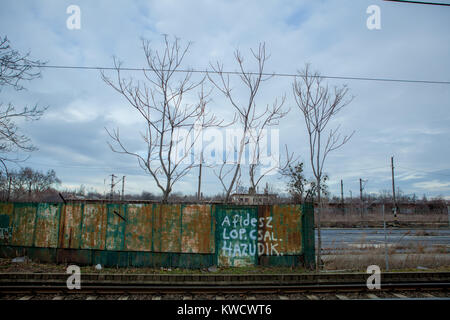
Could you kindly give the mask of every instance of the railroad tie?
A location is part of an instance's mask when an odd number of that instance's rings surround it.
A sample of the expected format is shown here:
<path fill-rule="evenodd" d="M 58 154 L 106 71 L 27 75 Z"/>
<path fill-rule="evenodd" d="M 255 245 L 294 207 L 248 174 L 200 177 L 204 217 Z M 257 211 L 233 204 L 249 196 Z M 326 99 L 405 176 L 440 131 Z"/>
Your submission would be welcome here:
<path fill-rule="evenodd" d="M 54 300 L 64 300 L 64 296 L 55 296 L 51 299 Z"/>
<path fill-rule="evenodd" d="M 226 299 L 222 296 L 217 296 L 216 295 L 215 300 L 224 300 Z"/>
<path fill-rule="evenodd" d="M 279 299 L 282 300 L 289 300 L 289 297 L 287 296 L 279 295 Z"/>
<path fill-rule="evenodd" d="M 18 299 L 19 300 L 28 300 L 32 299 L 33 296 L 24 296 Z"/>
<path fill-rule="evenodd" d="M 183 300 L 192 300 L 192 296 L 183 296 Z"/>
<path fill-rule="evenodd" d="M 408 297 L 402 294 L 396 293 L 391 293 L 398 298 L 405 299 L 409 298 Z"/>
<path fill-rule="evenodd" d="M 432 298 L 437 298 L 435 296 L 429 293 L 422 293 L 425 297 Z"/>
<path fill-rule="evenodd" d="M 97 296 L 89 296 L 85 299 L 88 300 L 97 300 Z"/>
<path fill-rule="evenodd" d="M 377 295 L 373 294 L 367 294 L 367 296 L 371 299 L 380 299 Z"/>
<path fill-rule="evenodd" d="M 119 297 L 118 301 L 119 300 L 128 300 L 129 296 L 123 296 Z"/>
<path fill-rule="evenodd" d="M 152 296 L 152 300 L 161 300 L 161 296 Z"/>
<path fill-rule="evenodd" d="M 336 297 L 340 300 L 350 300 L 349 297 L 342 295 L 336 294 Z"/>
<path fill-rule="evenodd" d="M 319 298 L 315 295 L 306 295 L 306 297 L 310 300 L 319 300 Z"/>

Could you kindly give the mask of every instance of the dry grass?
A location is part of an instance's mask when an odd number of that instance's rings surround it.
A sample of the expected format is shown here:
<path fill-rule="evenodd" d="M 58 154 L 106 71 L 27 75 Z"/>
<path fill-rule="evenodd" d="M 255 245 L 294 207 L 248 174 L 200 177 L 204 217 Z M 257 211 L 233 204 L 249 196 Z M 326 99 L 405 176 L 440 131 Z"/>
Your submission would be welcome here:
<path fill-rule="evenodd" d="M 422 268 L 437 269 L 450 269 L 450 254 L 400 254 L 394 253 L 396 254 L 389 254 L 388 259 L 390 270 L 397 269 L 403 270 L 406 269 L 418 269 Z M 323 257 L 324 266 L 326 270 L 340 270 L 363 271 L 370 265 L 378 265 L 380 269 L 385 270 L 385 254 L 342 254 L 340 255 L 328 255 Z"/>
<path fill-rule="evenodd" d="M 109 267 L 96 270 L 94 266 L 81 266 L 81 273 L 88 273 L 113 274 L 203 274 L 201 273 L 210 274 L 264 274 L 303 273 L 308 271 L 303 268 L 297 267 L 293 268 L 289 267 L 278 267 L 274 266 L 269 267 L 259 266 L 219 268 L 214 272 L 210 272 L 207 268 L 197 269 L 165 268 L 136 267 L 120 268 Z M 65 273 L 68 265 L 64 264 L 39 263 L 37 262 L 29 261 L 22 263 L 14 263 L 9 259 L 0 258 L 0 273 Z"/>
<path fill-rule="evenodd" d="M 421 268 L 440 269 L 438 268 L 450 269 L 450 252 L 448 246 L 444 245 L 439 245 L 427 246 L 424 242 L 416 241 L 406 241 L 408 242 L 399 241 L 399 242 L 388 245 L 388 261 L 390 269 L 414 269 Z M 361 243 L 353 244 L 353 248 L 349 249 L 333 250 L 324 251 L 323 261 L 326 270 L 346 270 L 359 271 L 364 270 L 370 265 L 378 265 L 383 270 L 385 269 L 386 261 L 385 249 L 384 244 L 368 245 L 362 238 Z"/>
<path fill-rule="evenodd" d="M 324 227 L 347 227 L 367 225 L 370 226 L 383 226 L 383 217 L 382 212 L 369 212 L 361 214 L 358 207 L 353 207 L 351 208 L 346 208 L 345 214 L 342 210 L 335 208 L 324 208 L 321 215 L 321 225 Z M 447 214 L 431 213 L 424 214 L 410 213 L 397 214 L 397 221 L 391 212 L 385 212 L 385 220 L 388 225 L 397 222 L 401 225 L 416 226 L 440 226 L 442 227 L 449 226 L 449 218 Z M 315 217 L 315 221 L 317 221 L 317 214 Z"/>

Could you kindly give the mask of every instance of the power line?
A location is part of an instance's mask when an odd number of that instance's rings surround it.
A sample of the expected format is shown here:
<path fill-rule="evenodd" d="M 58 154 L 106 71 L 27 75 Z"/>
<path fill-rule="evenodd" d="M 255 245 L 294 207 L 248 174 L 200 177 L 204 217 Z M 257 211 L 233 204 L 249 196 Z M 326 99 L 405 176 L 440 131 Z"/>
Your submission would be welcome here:
<path fill-rule="evenodd" d="M 431 5 L 446 6 L 450 6 L 450 4 L 445 3 L 429 2 L 419 1 L 401 0 L 383 0 L 386 1 L 394 2 L 405 3 L 418 4 Z"/>
<path fill-rule="evenodd" d="M 403 79 L 387 78 L 361 77 L 340 76 L 320 75 L 319 78 L 333 79 L 346 80 L 369 81 L 394 82 L 411 83 L 436 84 L 450 84 L 450 81 L 426 80 Z M 90 70 L 118 70 L 114 67 L 90 66 L 75 66 L 53 65 L 41 65 L 40 68 L 59 69 L 67 69 Z M 242 72 L 234 71 L 222 71 L 222 72 L 211 70 L 180 69 L 176 70 L 172 70 L 173 72 L 184 73 L 224 74 L 227 75 L 240 75 Z M 300 74 L 280 73 L 273 72 L 275 73 L 262 73 L 261 76 L 293 77 L 300 77 L 304 75 Z M 120 67 L 120 71 L 144 71 L 151 72 L 154 70 L 147 68 L 125 67 Z M 259 75 L 259 73 L 253 72 L 245 72 L 250 75 Z M 157 70 L 160 71 L 169 71 L 167 70 Z"/>
<path fill-rule="evenodd" d="M 53 167 L 74 168 L 94 169 L 103 169 L 107 170 L 116 169 L 127 169 L 138 168 L 138 166 L 129 166 L 109 167 L 95 166 L 83 165 L 79 165 L 59 164 L 51 164 L 45 163 L 47 164 L 31 161 L 26 161 L 27 164 L 31 164 L 43 166 L 50 168 Z"/>

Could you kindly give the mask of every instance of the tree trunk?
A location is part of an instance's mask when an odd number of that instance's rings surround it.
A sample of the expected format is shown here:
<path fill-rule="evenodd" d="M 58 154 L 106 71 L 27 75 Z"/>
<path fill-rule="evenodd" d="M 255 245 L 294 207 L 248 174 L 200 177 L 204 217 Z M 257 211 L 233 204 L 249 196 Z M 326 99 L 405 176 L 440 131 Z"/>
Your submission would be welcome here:
<path fill-rule="evenodd" d="M 164 204 L 168 203 L 168 198 L 170 191 L 166 190 L 163 192 L 162 203 Z"/>
<path fill-rule="evenodd" d="M 227 191 L 225 199 L 225 204 L 229 204 L 232 190 L 234 186 L 237 176 L 238 173 L 240 169 L 240 159 L 239 157 L 239 162 L 236 168 L 236 170 L 234 174 L 233 178 Z"/>
<path fill-rule="evenodd" d="M 322 206 L 321 203 L 321 192 L 320 177 L 318 177 L 317 180 L 317 200 L 318 204 L 317 219 L 317 227 L 318 239 L 317 252 L 317 256 L 316 271 L 319 272 L 321 268 L 321 222 L 320 218 Z"/>

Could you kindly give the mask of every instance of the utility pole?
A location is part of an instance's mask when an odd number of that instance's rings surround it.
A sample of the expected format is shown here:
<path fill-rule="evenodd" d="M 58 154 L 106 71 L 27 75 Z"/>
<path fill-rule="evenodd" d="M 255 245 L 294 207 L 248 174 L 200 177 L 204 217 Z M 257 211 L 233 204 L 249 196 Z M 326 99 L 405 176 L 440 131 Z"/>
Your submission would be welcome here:
<path fill-rule="evenodd" d="M 7 201 L 9 201 L 10 198 L 11 188 L 12 181 L 12 177 L 10 176 L 9 178 L 8 191 L 7 197 Z"/>
<path fill-rule="evenodd" d="M 114 178 L 117 177 L 113 174 L 111 174 L 111 187 L 110 200 L 113 200 L 113 194 L 114 194 L 113 192 L 115 184 L 114 183 Z"/>
<path fill-rule="evenodd" d="M 352 196 L 352 192 L 353 191 L 349 190 L 350 196 L 350 214 L 354 213 L 353 212 L 353 203 Z"/>
<path fill-rule="evenodd" d="M 344 197 L 343 192 L 343 181 L 341 178 L 341 199 L 342 211 L 345 215 Z"/>
<path fill-rule="evenodd" d="M 392 179 L 392 183 L 393 201 L 393 210 L 395 221 L 397 217 L 397 209 L 395 193 L 395 189 L 394 172 L 394 165 L 393 156 L 391 157 L 391 161 Z"/>
<path fill-rule="evenodd" d="M 360 185 L 360 207 L 361 223 L 363 219 L 363 207 L 362 190 L 362 180 L 360 177 L 359 181 Z"/>
<path fill-rule="evenodd" d="M 366 183 L 369 180 L 364 180 L 360 178 L 360 204 L 361 204 L 360 208 L 361 212 L 361 218 L 363 223 L 364 217 L 365 217 L 367 216 L 368 215 L 363 213 L 368 209 L 364 206 L 363 197 L 363 189 L 362 182 Z M 365 224 L 367 228 L 368 226 L 368 221 L 365 221 Z"/>
<path fill-rule="evenodd" d="M 197 200 L 200 201 L 201 199 L 201 179 L 202 171 L 203 153 L 203 149 L 201 152 L 200 159 L 199 170 L 198 183 Z"/>
<path fill-rule="evenodd" d="M 385 211 L 385 206 L 383 202 L 382 207 L 383 225 L 384 234 L 385 250 L 385 265 L 386 271 L 389 271 L 389 262 L 388 255 L 387 238 L 386 228 Z"/>
<path fill-rule="evenodd" d="M 124 190 L 125 180 L 125 176 L 123 176 L 122 179 L 122 192 L 121 199 L 123 202 L 124 198 Z"/>
<path fill-rule="evenodd" d="M 449 226 L 450 228 L 450 205 L 447 206 L 448 221 Z"/>

